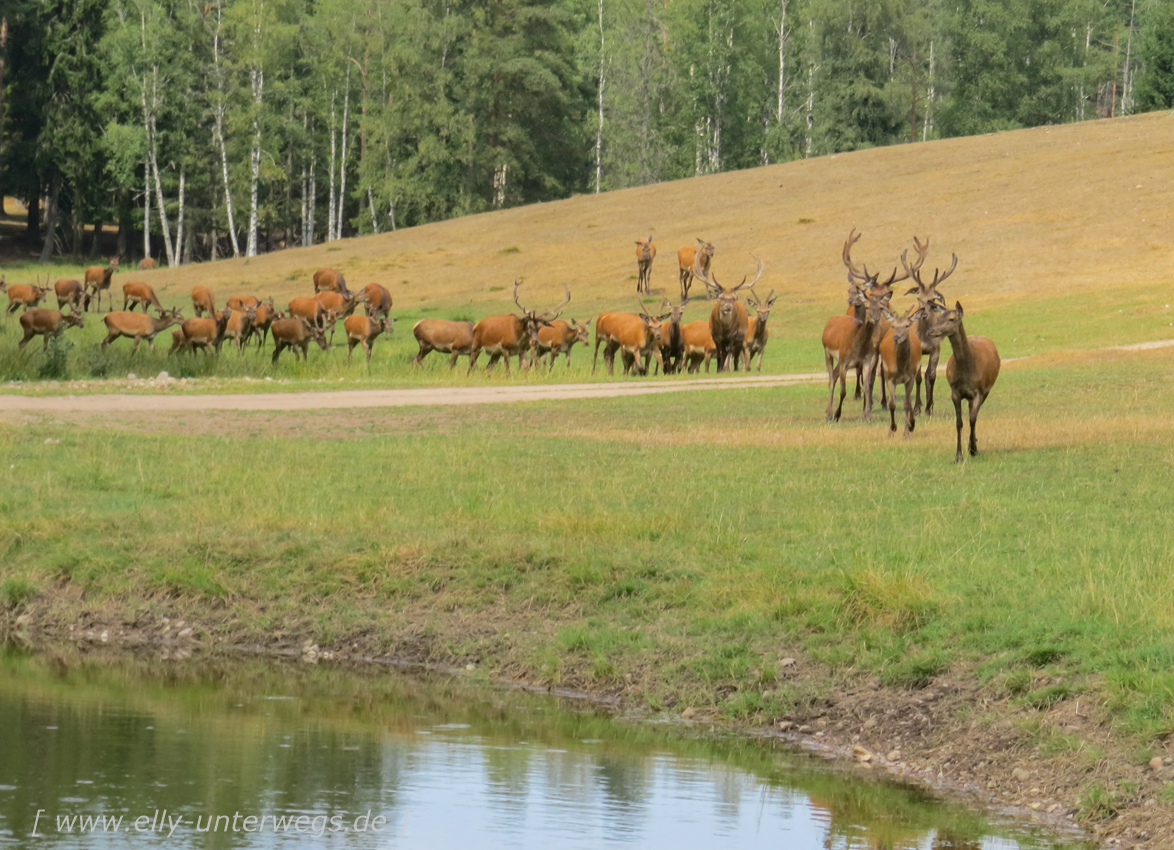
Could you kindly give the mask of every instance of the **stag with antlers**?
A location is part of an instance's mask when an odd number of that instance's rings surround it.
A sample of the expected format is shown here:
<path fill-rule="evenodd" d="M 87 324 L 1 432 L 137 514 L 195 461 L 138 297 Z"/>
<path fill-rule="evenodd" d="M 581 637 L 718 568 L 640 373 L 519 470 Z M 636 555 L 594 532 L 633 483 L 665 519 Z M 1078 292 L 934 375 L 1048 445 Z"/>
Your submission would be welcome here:
<path fill-rule="evenodd" d="M 933 282 L 927 286 L 920 277 L 920 264 L 915 268 L 908 266 L 904 252 L 901 259 L 908 275 L 918 285 L 908 290 L 906 294 L 916 296 L 921 312 L 916 334 L 921 340 L 922 355 L 928 355 L 925 373 L 926 403 L 925 410 L 927 416 L 932 416 L 935 383 L 941 348 L 941 337 L 931 333 L 935 313 L 945 308 L 945 299 L 937 290 L 938 285 L 945 281 L 956 269 L 958 261 L 957 255 L 953 253 L 951 266 L 943 274 L 935 267 Z M 921 389 L 922 377 L 919 368 L 916 380 L 916 400 L 913 413 L 918 414 L 922 411 Z M 914 237 L 914 243 L 921 257 L 928 251 L 929 239 L 923 245 Z"/>
<path fill-rule="evenodd" d="M 518 298 L 518 291 L 523 279 L 518 277 L 513 284 L 513 300 L 522 312 L 521 317 L 513 314 L 483 318 L 474 326 L 468 373 L 472 371 L 482 350 L 490 354 L 487 371 L 491 369 L 498 360 L 504 358 L 507 375 L 510 371 L 510 357 L 517 354 L 520 368 L 524 365 L 526 353 L 537 345 L 538 329 L 548 326 L 571 300 L 569 289 L 564 283 L 565 298 L 557 307 L 540 315 L 521 304 Z"/>
<path fill-rule="evenodd" d="M 756 274 L 753 280 L 748 280 L 748 275 L 736 286 L 728 288 L 720 284 L 707 268 L 702 268 L 700 263 L 695 261 L 691 274 L 706 286 L 708 297 L 716 302 L 710 315 L 710 329 L 716 351 L 718 373 L 731 369 L 737 371 L 743 352 L 748 324 L 748 311 L 738 300 L 737 292 L 745 288 L 752 289 L 763 274 L 763 264 L 756 255 L 752 255 L 756 263 Z"/>

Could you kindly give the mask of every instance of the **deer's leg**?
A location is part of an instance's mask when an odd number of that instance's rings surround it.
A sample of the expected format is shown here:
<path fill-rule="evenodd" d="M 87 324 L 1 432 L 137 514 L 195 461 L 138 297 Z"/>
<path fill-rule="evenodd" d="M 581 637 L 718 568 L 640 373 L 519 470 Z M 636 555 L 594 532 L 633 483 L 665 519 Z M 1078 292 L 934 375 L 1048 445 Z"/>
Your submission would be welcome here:
<path fill-rule="evenodd" d="M 952 393 L 952 399 L 956 414 L 956 434 L 957 434 L 955 463 L 959 463 L 963 461 L 962 450 L 962 411 L 961 396 L 956 393 Z"/>
<path fill-rule="evenodd" d="M 915 414 L 911 399 L 912 381 L 906 381 L 905 386 L 905 399 L 906 429 L 903 436 L 907 438 L 915 429 Z M 891 392 L 896 392 L 894 388 Z"/>
<path fill-rule="evenodd" d="M 826 421 L 830 422 L 833 421 L 833 411 L 837 373 L 835 359 L 833 355 L 825 349 L 825 364 L 828 372 L 829 390 L 829 400 L 826 412 Z"/>
<path fill-rule="evenodd" d="M 896 429 L 895 418 L 895 410 L 896 406 L 895 395 L 896 384 L 890 375 L 888 378 L 882 378 L 882 389 L 887 382 L 889 390 L 887 401 L 882 400 L 882 409 L 887 406 L 890 413 L 890 436 L 895 433 Z"/>
<path fill-rule="evenodd" d="M 919 364 L 915 377 L 916 387 L 916 403 L 914 409 L 914 414 L 920 414 L 922 407 L 921 393 L 922 377 L 922 372 Z"/>
<path fill-rule="evenodd" d="M 837 370 L 837 380 L 840 386 L 840 396 L 839 403 L 834 413 L 833 421 L 837 422 L 841 420 L 842 408 L 846 394 L 846 370 L 842 359 Z M 833 382 L 833 396 L 835 384 Z"/>
<path fill-rule="evenodd" d="M 367 362 L 369 365 L 372 357 L 372 347 L 369 341 L 363 341 L 363 346 L 366 352 Z"/>
<path fill-rule="evenodd" d="M 873 403 L 873 391 L 875 383 L 876 373 L 876 361 L 866 361 L 864 365 L 864 404 L 863 421 L 867 422 L 871 422 Z"/>
<path fill-rule="evenodd" d="M 32 329 L 26 329 L 24 332 L 24 337 L 20 343 L 18 344 L 18 348 L 23 349 L 28 342 L 36 334 L 30 330 Z M 46 349 L 47 347 L 47 336 L 46 338 Z"/>
<path fill-rule="evenodd" d="M 977 442 L 975 429 L 978 416 L 986 396 L 982 394 L 979 394 L 969 401 L 969 422 L 970 426 L 969 441 L 969 454 L 975 457 L 978 453 Z"/>
<path fill-rule="evenodd" d="M 480 349 L 475 343 L 469 352 L 469 366 L 466 374 L 469 375 L 473 370 L 480 353 Z"/>
<path fill-rule="evenodd" d="M 932 416 L 933 412 L 934 388 L 940 354 L 940 348 L 930 353 L 929 360 L 926 369 L 925 381 L 926 385 L 926 403 L 925 410 L 926 416 Z"/>
<path fill-rule="evenodd" d="M 853 397 L 853 401 L 862 399 L 863 372 L 863 366 L 859 363 L 856 367 L 856 380 L 855 391 Z"/>

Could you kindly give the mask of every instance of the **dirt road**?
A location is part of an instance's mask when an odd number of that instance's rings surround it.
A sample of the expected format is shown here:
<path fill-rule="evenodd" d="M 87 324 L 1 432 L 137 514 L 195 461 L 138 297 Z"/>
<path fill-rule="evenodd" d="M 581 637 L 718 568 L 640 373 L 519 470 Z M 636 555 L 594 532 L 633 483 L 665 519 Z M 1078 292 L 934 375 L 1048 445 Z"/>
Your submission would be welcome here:
<path fill-rule="evenodd" d="M 719 390 L 780 387 L 826 380 L 826 373 L 800 373 L 796 374 L 718 377 L 675 381 L 635 381 L 627 383 L 586 383 L 488 387 L 459 387 L 246 394 L 105 394 L 41 397 L 0 395 L 0 412 L 60 413 L 73 412 L 169 412 L 227 410 L 250 411 L 279 411 L 486 404 L 554 400 L 619 397 L 704 390 Z"/>

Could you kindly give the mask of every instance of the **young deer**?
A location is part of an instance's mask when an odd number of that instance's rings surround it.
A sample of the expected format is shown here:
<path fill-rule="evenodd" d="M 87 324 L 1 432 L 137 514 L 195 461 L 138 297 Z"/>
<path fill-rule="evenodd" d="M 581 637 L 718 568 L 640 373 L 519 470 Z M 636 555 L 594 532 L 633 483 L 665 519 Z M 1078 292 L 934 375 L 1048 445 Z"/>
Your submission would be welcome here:
<path fill-rule="evenodd" d="M 752 290 L 747 300 L 748 305 L 754 308 L 755 316 L 749 316 L 746 335 L 744 343 L 744 356 L 747 373 L 751 370 L 752 360 L 756 355 L 758 359 L 757 371 L 761 372 L 762 360 L 766 344 L 769 338 L 767 326 L 771 308 L 778 297 L 772 288 L 765 301 L 760 300 Z"/>
<path fill-rule="evenodd" d="M 915 413 L 911 397 L 912 387 L 919 372 L 922 348 L 918 335 L 912 328 L 923 312 L 921 305 L 915 305 L 903 316 L 898 316 L 886 308 L 883 313 L 891 328 L 880 343 L 880 355 L 884 370 L 884 377 L 887 387 L 887 404 L 890 414 L 890 433 L 895 433 L 897 429 L 895 420 L 896 398 L 896 386 L 903 383 L 905 390 L 905 438 L 915 429 Z"/>
<path fill-rule="evenodd" d="M 961 303 L 957 301 L 954 309 L 940 312 L 933 323 L 931 335 L 940 338 L 945 337 L 949 339 L 953 353 L 947 365 L 947 377 L 956 414 L 957 445 L 955 463 L 962 462 L 962 400 L 967 399 L 969 406 L 969 454 L 974 457 L 978 453 L 975 426 L 978 415 L 999 374 L 1001 361 L 994 343 L 981 335 L 968 337 L 962 324 L 963 310 Z"/>

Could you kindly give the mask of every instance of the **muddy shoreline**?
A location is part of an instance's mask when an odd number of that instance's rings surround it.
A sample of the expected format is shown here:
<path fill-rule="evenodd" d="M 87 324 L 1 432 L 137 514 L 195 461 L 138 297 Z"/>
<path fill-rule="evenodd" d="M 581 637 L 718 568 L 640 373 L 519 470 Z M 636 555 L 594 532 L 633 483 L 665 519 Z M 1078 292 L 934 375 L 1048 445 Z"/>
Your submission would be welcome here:
<path fill-rule="evenodd" d="M 779 739 L 863 774 L 889 777 L 980 808 L 998 819 L 1034 824 L 1069 840 L 1085 840 L 1109 847 L 1154 850 L 1174 847 L 1174 757 L 1157 757 L 1163 764 L 1137 764 L 1137 754 L 1113 736 L 1102 707 L 1076 699 L 1050 707 L 1046 712 L 1030 712 L 983 689 L 967 671 L 949 671 L 918 691 L 884 687 L 869 677 L 837 674 L 796 656 L 782 659 L 779 673 L 793 685 L 820 682 L 827 697 L 787 716 L 753 718 L 753 722 L 732 722 L 710 708 L 679 707 L 655 712 L 645 706 L 636 680 L 656 671 L 627 673 L 627 686 L 601 690 L 573 680 L 552 684 L 522 665 L 446 656 L 401 634 L 393 652 L 380 651 L 359 636 L 323 646 L 287 634 L 267 639 L 224 623 L 215 626 L 213 611 L 122 616 L 107 608 L 100 613 L 83 604 L 62 609 L 35 603 L 21 613 L 0 613 L 0 639 L 41 653 L 66 644 L 79 650 L 148 651 L 179 660 L 198 652 L 387 667 L 483 678 L 494 685 L 590 701 L 637 720 L 671 718 L 687 727 L 719 729 L 755 737 Z M 1092 778 L 1117 791 L 1111 809 L 1091 814 L 1079 795 Z M 1030 743 L 1059 729 L 1071 745 L 1058 752 L 1042 752 Z"/>

